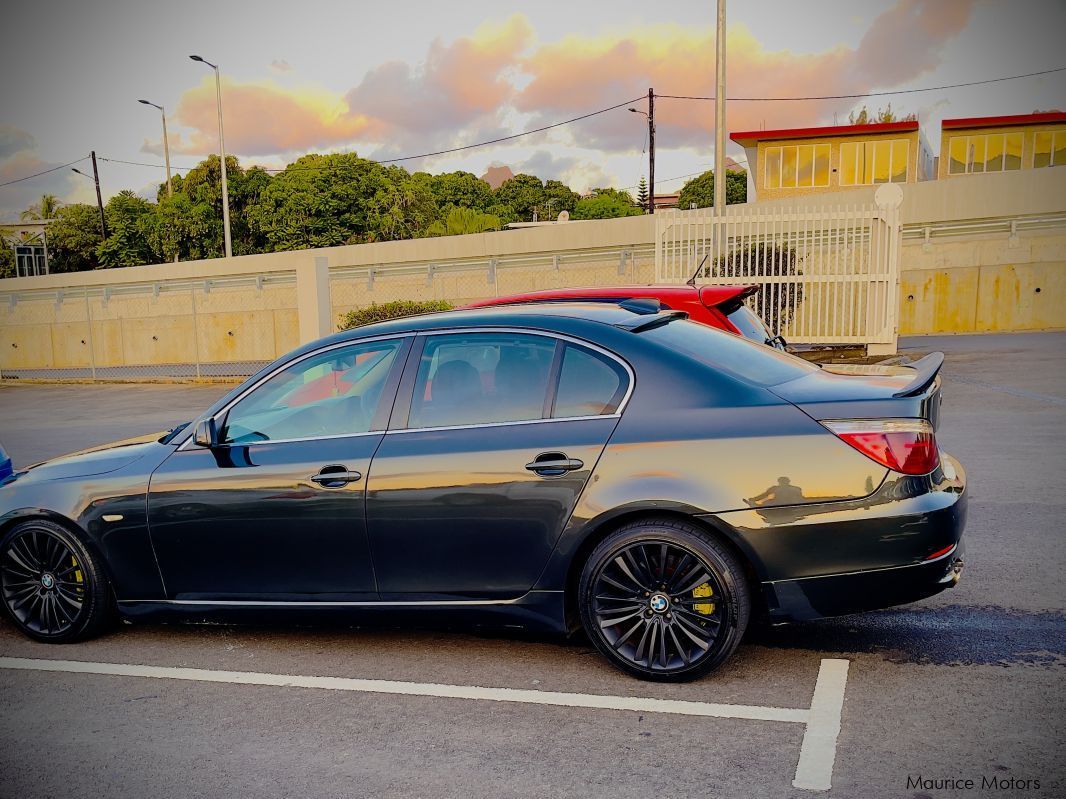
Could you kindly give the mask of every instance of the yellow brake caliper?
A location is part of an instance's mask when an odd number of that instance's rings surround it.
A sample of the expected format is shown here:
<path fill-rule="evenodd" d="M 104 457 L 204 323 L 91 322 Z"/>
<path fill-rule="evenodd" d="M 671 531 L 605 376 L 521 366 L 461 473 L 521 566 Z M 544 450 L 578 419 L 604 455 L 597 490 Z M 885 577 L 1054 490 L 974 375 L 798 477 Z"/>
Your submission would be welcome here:
<path fill-rule="evenodd" d="M 75 567 L 74 576 L 75 582 L 79 583 L 77 590 L 79 596 L 83 593 L 84 589 L 83 585 L 84 581 L 83 575 L 80 569 L 76 558 L 72 555 L 72 566 Z"/>
<path fill-rule="evenodd" d="M 711 597 L 714 593 L 709 583 L 703 583 L 692 590 L 692 596 L 696 598 Z M 712 615 L 715 609 L 715 603 L 710 602 L 693 605 L 693 610 L 702 615 Z"/>

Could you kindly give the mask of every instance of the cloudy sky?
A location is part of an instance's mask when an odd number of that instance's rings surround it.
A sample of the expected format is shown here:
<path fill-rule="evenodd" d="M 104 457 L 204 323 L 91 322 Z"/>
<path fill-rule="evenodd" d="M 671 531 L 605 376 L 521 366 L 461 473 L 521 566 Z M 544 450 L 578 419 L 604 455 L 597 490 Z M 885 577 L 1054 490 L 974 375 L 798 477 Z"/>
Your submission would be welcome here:
<path fill-rule="evenodd" d="M 195 52 L 221 65 L 227 150 L 246 163 L 278 168 L 309 151 L 355 151 L 368 158 L 387 159 L 446 149 L 520 132 L 638 98 L 653 86 L 658 94 L 703 96 L 714 93 L 713 0 L 575 0 L 509 4 L 495 0 L 348 2 L 271 0 L 243 3 L 220 0 L 6 1 L 0 67 L 5 85 L 0 111 L 0 184 L 98 152 L 105 196 L 127 187 L 150 196 L 163 177 L 159 113 L 135 102 L 142 97 L 167 106 L 173 164 L 180 174 L 218 146 L 213 73 L 187 56 Z M 1066 28 L 1064 0 L 882 0 L 731 0 L 728 17 L 728 95 L 739 98 L 853 94 L 941 86 L 1066 66 L 1060 35 Z M 601 185 L 634 186 L 646 171 L 646 124 L 623 107 L 561 128 L 459 153 L 401 162 L 410 170 L 482 172 L 493 163 L 564 180 L 578 190 Z M 1066 108 L 1066 73 L 983 86 L 870 98 L 871 109 L 891 101 L 895 111 L 917 113 L 935 150 L 940 119 Z M 663 99 L 657 103 L 658 191 L 671 191 L 713 163 L 713 103 Z M 728 105 L 729 130 L 841 123 L 863 100 L 736 101 Z M 93 201 L 92 182 L 65 169 L 0 188 L 0 217 L 10 217 L 46 191 L 69 201 Z"/>

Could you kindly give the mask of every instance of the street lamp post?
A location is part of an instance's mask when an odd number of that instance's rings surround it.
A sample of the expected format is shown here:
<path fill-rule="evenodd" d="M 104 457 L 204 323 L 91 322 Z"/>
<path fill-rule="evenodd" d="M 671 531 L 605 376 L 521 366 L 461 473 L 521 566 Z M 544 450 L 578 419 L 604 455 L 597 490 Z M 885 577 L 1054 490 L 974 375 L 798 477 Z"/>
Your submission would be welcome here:
<path fill-rule="evenodd" d="M 714 197 L 715 214 L 719 216 L 724 215 L 726 200 L 725 146 L 726 104 L 726 0 L 717 0 L 716 27 L 716 79 L 715 102 L 715 152 Z"/>
<path fill-rule="evenodd" d="M 219 67 L 198 55 L 191 55 L 189 59 L 205 64 L 215 71 L 218 120 L 220 141 L 221 171 L 221 181 L 223 205 L 224 239 L 225 257 L 232 257 L 228 193 L 226 158 L 224 140 L 222 106 Z"/>
<path fill-rule="evenodd" d="M 154 107 L 160 111 L 162 121 L 163 141 L 166 170 L 167 194 L 168 198 L 173 196 L 172 191 L 171 171 L 167 130 L 165 112 L 164 107 L 147 100 L 141 99 L 139 103 Z"/>

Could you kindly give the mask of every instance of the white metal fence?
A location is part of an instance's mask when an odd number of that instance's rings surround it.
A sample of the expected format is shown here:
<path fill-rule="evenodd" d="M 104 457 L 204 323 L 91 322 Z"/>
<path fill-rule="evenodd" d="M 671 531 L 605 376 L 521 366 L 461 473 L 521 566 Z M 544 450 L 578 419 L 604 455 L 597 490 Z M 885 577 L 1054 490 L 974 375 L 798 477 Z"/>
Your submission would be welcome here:
<path fill-rule="evenodd" d="M 747 302 L 774 332 L 782 334 L 790 343 L 881 345 L 894 348 L 897 334 L 900 236 L 899 195 L 888 192 L 878 204 L 813 208 L 748 210 L 735 208 L 720 218 L 711 209 L 658 212 L 656 226 L 656 281 L 662 283 L 682 283 L 689 280 L 711 285 L 758 284 L 762 290 Z"/>

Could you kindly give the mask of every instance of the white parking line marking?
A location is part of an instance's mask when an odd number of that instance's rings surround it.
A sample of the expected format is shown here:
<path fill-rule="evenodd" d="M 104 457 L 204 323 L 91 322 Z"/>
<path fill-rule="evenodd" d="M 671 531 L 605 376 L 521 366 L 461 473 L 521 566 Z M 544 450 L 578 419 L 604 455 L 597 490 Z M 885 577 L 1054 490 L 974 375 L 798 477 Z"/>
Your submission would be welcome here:
<path fill-rule="evenodd" d="M 793 786 L 802 789 L 824 791 L 830 790 L 838 737 L 841 729 L 841 719 L 849 666 L 849 661 L 842 659 L 823 659 L 819 670 Z"/>
<path fill-rule="evenodd" d="M 810 709 L 774 707 L 590 694 L 339 677 L 295 675 L 112 663 L 7 657 L 0 657 L 0 669 L 167 679 L 203 682 L 301 688 L 505 702 L 750 720 L 803 723 L 806 727 L 793 787 L 824 792 L 830 787 L 848 670 L 848 660 L 822 659 Z"/>

